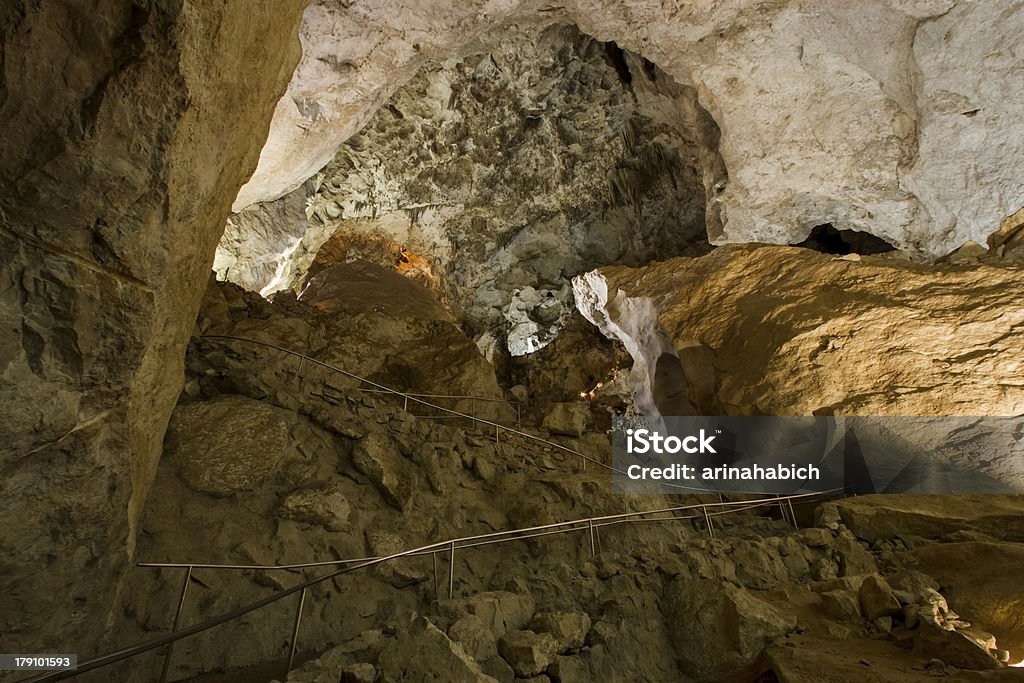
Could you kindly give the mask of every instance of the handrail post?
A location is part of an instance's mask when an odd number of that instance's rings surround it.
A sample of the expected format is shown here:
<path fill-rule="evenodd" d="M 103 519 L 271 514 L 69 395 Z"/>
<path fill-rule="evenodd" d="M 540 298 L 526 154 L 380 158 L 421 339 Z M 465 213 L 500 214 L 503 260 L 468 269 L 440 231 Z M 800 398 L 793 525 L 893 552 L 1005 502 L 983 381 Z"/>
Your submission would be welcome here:
<path fill-rule="evenodd" d="M 449 589 L 448 594 L 449 600 L 453 598 L 455 562 L 455 542 L 453 539 L 450 544 L 450 560 L 449 583 Z"/>
<path fill-rule="evenodd" d="M 794 529 L 795 530 L 799 531 L 799 527 L 797 521 L 791 498 L 787 498 L 787 504 L 789 508 L 792 522 Z"/>
<path fill-rule="evenodd" d="M 297 650 L 297 638 L 301 622 L 302 615 L 307 589 L 304 587 L 300 592 L 299 602 L 292 631 L 290 649 L 285 675 L 286 679 L 292 669 L 295 655 Z"/>
<path fill-rule="evenodd" d="M 714 539 L 714 533 L 710 516 L 708 513 L 706 506 L 702 505 L 701 508 L 703 512 L 706 522 L 709 538 Z"/>
<path fill-rule="evenodd" d="M 192 572 L 192 567 L 190 564 L 187 568 L 171 630 L 172 633 L 177 630 L 185 601 Z M 168 675 L 174 643 L 172 642 L 168 644 L 165 654 L 160 679 L 160 683 L 165 683 Z"/>
<path fill-rule="evenodd" d="M 590 541 L 592 556 L 596 556 L 595 528 L 594 527 L 592 517 L 588 521 Z"/>
<path fill-rule="evenodd" d="M 409 399 L 408 395 L 404 395 L 404 403 L 403 410 L 408 413 L 408 405 Z"/>
<path fill-rule="evenodd" d="M 431 553 L 433 573 L 433 585 L 435 597 L 435 600 L 439 600 L 438 578 L 437 569 L 437 555 L 436 551 L 432 551 Z"/>
<path fill-rule="evenodd" d="M 785 503 L 780 494 L 776 494 L 780 511 L 783 521 L 784 521 L 791 526 L 793 526 L 792 521 L 791 521 L 787 512 Z"/>

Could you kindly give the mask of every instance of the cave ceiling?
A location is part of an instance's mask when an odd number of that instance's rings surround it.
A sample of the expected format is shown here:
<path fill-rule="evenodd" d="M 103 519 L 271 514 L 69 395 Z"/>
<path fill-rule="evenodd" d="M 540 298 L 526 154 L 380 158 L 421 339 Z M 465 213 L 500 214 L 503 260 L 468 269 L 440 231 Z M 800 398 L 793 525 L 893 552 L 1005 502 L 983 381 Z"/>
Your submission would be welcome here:
<path fill-rule="evenodd" d="M 544 347 L 573 311 L 570 277 L 600 265 L 640 263 L 707 250 L 706 207 L 704 176 L 722 172 L 715 149 L 719 132 L 692 89 L 679 86 L 654 64 L 611 43 L 600 42 L 567 25 L 509 25 L 462 49 L 464 55 L 425 66 L 390 98 L 312 179 L 281 199 L 244 210 L 230 220 L 215 263 L 218 275 L 266 295 L 289 288 L 301 293 L 310 274 L 337 261 L 363 259 L 394 267 L 420 260 L 431 275 L 426 280 L 485 347 L 502 341 L 515 356 Z"/>

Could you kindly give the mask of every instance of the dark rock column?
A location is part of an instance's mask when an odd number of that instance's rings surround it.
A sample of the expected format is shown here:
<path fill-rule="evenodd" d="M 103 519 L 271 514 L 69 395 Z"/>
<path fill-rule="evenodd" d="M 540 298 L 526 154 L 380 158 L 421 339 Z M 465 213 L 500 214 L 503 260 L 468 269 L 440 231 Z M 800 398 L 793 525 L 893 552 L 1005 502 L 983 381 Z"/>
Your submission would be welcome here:
<path fill-rule="evenodd" d="M 255 166 L 274 108 L 301 53 L 296 31 L 305 0 L 149 1 L 39 2 L 8 0 L 0 2 L 0 235 L 0 607 L 0 627 L 8 650 L 93 653 L 133 546 L 137 520 L 153 476 L 169 414 L 181 387 L 184 350 L 231 201 Z"/>

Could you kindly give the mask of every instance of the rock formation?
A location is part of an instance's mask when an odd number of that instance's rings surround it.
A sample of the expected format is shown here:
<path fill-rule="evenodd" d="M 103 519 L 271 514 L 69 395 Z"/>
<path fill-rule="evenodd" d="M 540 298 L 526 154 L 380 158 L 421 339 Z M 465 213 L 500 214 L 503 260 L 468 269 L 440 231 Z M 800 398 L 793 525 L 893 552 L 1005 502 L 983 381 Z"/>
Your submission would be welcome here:
<path fill-rule="evenodd" d="M 404 559 L 341 576 L 308 592 L 298 651 L 318 655 L 289 674 L 288 681 L 397 681 L 443 671 L 446 678 L 478 682 L 540 676 L 559 681 L 651 680 L 753 680 L 768 669 L 788 680 L 815 680 L 827 668 L 838 682 L 863 680 L 864 670 L 880 680 L 927 681 L 936 674 L 1004 681 L 995 649 L 1021 650 L 1012 582 L 986 579 L 963 566 L 964 545 L 986 557 L 985 572 L 1008 577 L 1023 533 L 1020 497 L 959 497 L 953 510 L 948 496 L 865 497 L 796 508 L 801 531 L 767 514 L 774 506 L 714 517 L 711 540 L 703 518 L 601 527 L 595 548 L 575 533 L 460 550 L 448 596 L 446 555 Z M 230 341 L 196 340 L 187 359 L 187 389 L 173 414 L 158 475 L 143 520 L 139 554 L 146 561 L 183 560 L 262 566 L 385 555 L 446 538 L 700 500 L 612 495 L 604 471 L 581 471 L 577 463 L 509 434 L 501 441 L 380 395 L 366 394 L 341 378 L 329 392 L 312 364 L 296 377 L 292 359 Z M 288 600 L 179 643 L 173 659 L 172 678 L 187 678 L 217 667 L 249 677 L 276 677 L 288 652 L 294 605 Z M 324 311 L 287 299 L 271 304 L 230 285 L 211 283 L 202 308 L 200 329 L 241 331 L 254 338 L 294 344 L 281 334 L 302 320 L 311 328 L 350 318 L 351 311 Z M 236 571 L 196 568 L 184 617 L 191 624 L 322 573 L 325 569 Z M 167 629 L 179 588 L 177 578 L 155 569 L 137 569 L 124 585 L 110 646 Z M 160 666 L 155 657 L 121 669 L 123 680 L 149 680 Z M 600 459 L 605 440 L 586 435 L 562 440 Z M 361 338 L 337 338 L 335 354 L 356 348 Z M 418 345 L 436 350 L 448 342 L 420 339 Z"/>
<path fill-rule="evenodd" d="M 5 131 L 0 156 L 0 317 L 3 321 L 0 346 L 0 460 L 4 473 L 0 494 L 0 552 L 5 556 L 0 624 L 9 650 L 92 650 L 138 534 L 138 519 L 157 466 L 169 414 L 180 391 L 183 356 L 215 248 L 235 192 L 254 167 L 275 105 L 301 52 L 294 35 L 304 2 L 136 3 L 114 1 L 83 9 L 68 3 L 9 2 L 0 11 L 0 127 Z"/>
<path fill-rule="evenodd" d="M 484 533 L 587 514 L 609 514 L 631 510 L 631 500 L 593 493 L 603 487 L 603 471 L 577 472 L 578 463 L 551 449 L 507 436 L 495 444 L 493 432 L 465 431 L 466 421 L 374 392 L 372 387 L 307 360 L 301 368 L 295 358 L 264 346 L 210 336 L 196 337 L 187 360 L 186 390 L 171 417 L 163 458 L 142 525 L 138 554 L 146 561 L 204 557 L 210 561 L 266 565 L 330 557 L 344 559 L 397 551 L 442 537 Z M 496 400 L 473 408 L 466 400 L 446 404 L 491 420 L 511 417 L 491 368 L 451 322 L 401 312 L 359 312 L 371 283 L 385 302 L 399 298 L 386 284 L 411 285 L 397 273 L 383 278 L 377 268 L 341 267 L 350 286 L 338 289 L 331 310 L 287 298 L 271 303 L 229 284 L 209 283 L 196 332 L 241 337 L 303 350 L 325 364 L 340 366 L 409 392 L 468 394 Z M 381 613 L 391 613 L 398 624 L 435 597 L 430 561 L 418 558 L 333 582 L 333 588 L 311 595 L 303 633 L 303 651 L 317 652 L 380 627 Z M 186 640 L 175 652 L 175 676 L 190 676 L 213 667 L 236 668 L 271 661 L 281 654 L 280 637 L 293 617 L 283 606 L 248 622 L 221 627 L 217 637 Z M 254 591 L 267 593 L 315 575 L 317 571 L 226 573 L 199 569 L 185 619 L 195 622 L 250 599 Z M 177 589 L 158 570 L 135 570 L 124 587 L 118 624 L 108 637 L 109 647 L 167 627 Z M 456 590 L 476 591 L 480 585 L 503 584 L 513 576 L 496 570 L 489 553 L 467 553 L 459 563 Z M 437 646 L 451 641 L 433 636 L 415 670 L 421 673 L 441 661 Z M 603 439 L 577 435 L 570 441 L 596 459 L 603 458 Z M 124 669 L 126 675 L 146 681 L 156 660 Z M 530 562 L 530 548 L 516 547 L 516 566 Z M 374 659 L 395 636 L 391 631 L 374 650 Z M 553 544 L 580 552 L 575 538 Z M 223 651 L 224 638 L 240 643 L 233 653 Z M 544 629 L 562 634 L 560 622 L 545 623 Z M 513 628 L 526 628 L 533 607 Z M 339 597 L 347 606 L 345 619 L 336 610 Z M 406 358 L 409 372 L 401 373 L 396 358 Z M 396 644 L 406 653 L 404 632 Z"/>
<path fill-rule="evenodd" d="M 1024 18 L 1018 3 L 880 0 L 855 5 L 832 1 L 810 8 L 796 1 L 679 6 L 649 0 L 627 3 L 580 0 L 547 6 L 521 1 L 496 4 L 476 1 L 456 5 L 434 1 L 401 11 L 382 4 L 346 6 L 314 1 L 302 22 L 303 57 L 280 104 L 257 170 L 235 200 L 235 210 L 284 195 L 315 174 L 425 62 L 445 57 L 507 22 L 575 24 L 600 40 L 609 40 L 654 62 L 681 85 L 693 87 L 721 130 L 720 151 L 729 180 L 712 188 L 722 224 L 709 235 L 716 242 L 762 241 L 788 243 L 801 241 L 813 226 L 826 223 L 870 232 L 913 254 L 937 257 L 970 240 L 981 242 L 1024 203 L 1024 184 L 1016 167 L 1022 148 L 1019 84 L 1024 75 L 1013 48 Z"/>
<path fill-rule="evenodd" d="M 635 264 L 706 249 L 704 175 L 713 175 L 718 131 L 690 88 L 682 88 L 649 61 L 582 34 L 574 26 L 512 26 L 465 45 L 458 56 L 424 67 L 389 99 L 308 183 L 275 202 L 254 205 L 230 218 L 215 264 L 219 276 L 265 295 L 288 287 L 301 292 L 311 268 L 332 256 L 320 253 L 324 246 L 370 240 L 398 245 L 401 252 L 427 262 L 443 298 L 474 337 L 494 340 L 514 355 L 528 354 L 550 343 L 573 311 L 569 278 L 600 264 Z M 400 260 L 385 252 L 376 254 L 382 265 L 395 266 Z M 344 259 L 351 249 L 329 249 Z M 304 204 L 307 224 L 296 218 Z"/>
<path fill-rule="evenodd" d="M 680 258 L 638 268 L 605 268 L 576 279 L 577 301 L 582 311 L 610 337 L 622 341 L 634 357 L 633 380 L 639 406 L 655 410 L 656 374 L 668 357 L 679 357 L 683 372 L 665 384 L 679 383 L 702 414 L 771 415 L 1019 415 L 1024 409 L 1024 388 L 1016 378 L 1022 373 L 1020 351 L 1024 342 L 1024 314 L 1020 264 L 1000 259 L 924 266 L 882 256 L 833 256 L 797 248 L 760 245 L 730 245 L 701 258 Z"/>

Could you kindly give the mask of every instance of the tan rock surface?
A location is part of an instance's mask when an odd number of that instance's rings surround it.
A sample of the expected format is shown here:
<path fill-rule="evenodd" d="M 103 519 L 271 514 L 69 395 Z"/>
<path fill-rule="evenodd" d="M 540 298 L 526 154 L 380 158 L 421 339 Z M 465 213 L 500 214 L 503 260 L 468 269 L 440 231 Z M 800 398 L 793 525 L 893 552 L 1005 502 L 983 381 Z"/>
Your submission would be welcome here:
<path fill-rule="evenodd" d="M 173 464 L 183 479 L 195 490 L 218 496 L 227 496 L 240 491 L 252 490 L 264 482 L 285 458 L 298 455 L 289 433 L 295 422 L 293 413 L 242 396 L 224 395 L 212 401 L 180 405 L 173 412 L 166 438 L 166 449 Z M 188 443 L 191 447 L 183 448 L 182 442 Z"/>
<path fill-rule="evenodd" d="M 395 390 L 431 395 L 480 397 L 492 400 L 475 402 L 470 399 L 448 398 L 432 399 L 444 407 L 474 413 L 480 418 L 514 418 L 514 409 L 505 403 L 493 367 L 422 285 L 383 268 L 361 264 L 343 264 L 321 271 L 306 296 L 297 301 L 285 293 L 272 304 L 231 284 L 209 283 L 199 315 L 199 330 L 204 334 L 240 337 L 302 353 L 328 365 Z M 239 370 L 238 381 L 267 392 L 285 375 L 302 378 L 302 386 L 330 394 L 344 387 L 376 392 L 376 387 L 289 355 L 281 364 L 282 352 L 242 341 L 219 341 L 213 366 L 193 369 L 198 373 L 227 374 Z M 423 406 L 421 413 L 437 411 Z M 368 392 L 367 399 L 380 395 Z"/>
<path fill-rule="evenodd" d="M 1024 564 L 1024 546 L 1020 543 L 965 542 L 922 546 L 914 552 L 922 571 L 937 579 L 943 593 L 961 617 L 975 626 L 996 636 L 999 648 L 1010 650 L 1012 663 L 1024 659 L 1024 596 L 1021 592 L 1021 568 Z"/>
<path fill-rule="evenodd" d="M 781 639 L 796 628 L 796 618 L 763 601 L 753 593 L 727 583 L 715 584 L 708 582 L 676 579 L 667 586 L 665 599 L 670 617 L 676 655 L 682 663 L 682 668 L 697 681 L 736 680 L 749 673 L 760 653 L 774 641 Z"/>
<path fill-rule="evenodd" d="M 467 655 L 460 645 L 453 642 L 428 620 L 420 618 L 410 630 L 402 633 L 380 656 L 380 680 L 384 683 L 398 683 L 412 679 L 446 681 L 453 683 L 497 683 L 496 679 L 485 674 L 477 662 Z"/>
<path fill-rule="evenodd" d="M 1024 542 L 1024 496 L 976 495 L 938 496 L 905 494 L 897 496 L 859 496 L 823 505 L 822 512 L 830 508 L 836 510 L 843 523 L 859 538 L 872 542 L 905 534 L 927 539 L 936 539 L 959 532 L 977 533 L 1018 543 Z"/>
<path fill-rule="evenodd" d="M 650 391 L 651 368 L 662 348 L 654 342 L 665 332 L 678 349 L 696 341 L 712 349 L 717 405 L 701 406 L 705 412 L 723 410 L 726 414 L 1017 415 L 1024 412 L 1024 304 L 1024 269 L 1000 262 L 928 267 L 880 257 L 845 260 L 803 249 L 760 245 L 729 245 L 698 259 L 678 258 L 636 269 L 605 268 L 576 280 L 577 306 L 609 334 L 636 348 L 634 372 L 644 370 L 633 389 Z"/>
<path fill-rule="evenodd" d="M 315 275 L 302 291 L 299 299 L 324 312 L 349 314 L 375 312 L 386 313 L 392 317 L 452 321 L 452 315 L 432 296 L 431 292 L 413 280 L 404 277 L 395 271 L 374 264 L 358 261 L 331 266 Z"/>

